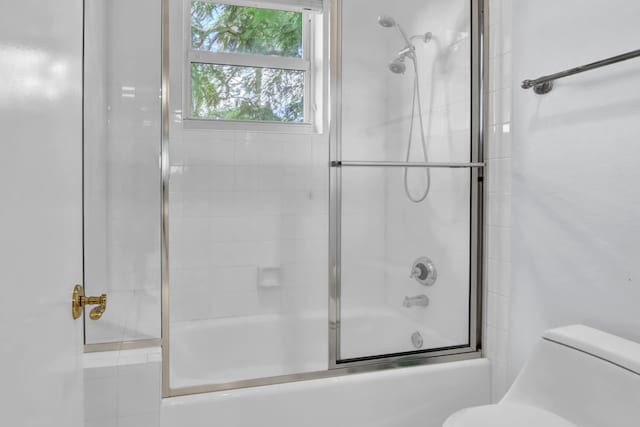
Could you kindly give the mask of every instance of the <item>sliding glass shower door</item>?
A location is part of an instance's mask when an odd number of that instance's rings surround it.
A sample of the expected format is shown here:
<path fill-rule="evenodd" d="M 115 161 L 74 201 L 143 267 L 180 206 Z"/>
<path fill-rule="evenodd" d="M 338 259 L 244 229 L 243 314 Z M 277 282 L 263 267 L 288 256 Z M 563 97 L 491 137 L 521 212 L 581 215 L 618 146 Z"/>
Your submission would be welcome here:
<path fill-rule="evenodd" d="M 480 0 L 307 0 L 299 2 L 255 0 L 247 11 L 245 2 L 165 1 L 164 85 L 173 96 L 164 106 L 163 164 L 163 395 L 171 396 L 297 381 L 443 360 L 478 357 L 478 290 L 482 211 L 481 4 Z M 268 58 L 249 52 L 227 52 L 217 30 L 221 19 L 232 19 L 238 13 L 250 16 L 279 15 L 301 42 L 283 58 Z M 258 104 L 271 95 L 251 91 L 266 88 L 278 74 L 280 84 L 304 84 L 303 123 L 255 123 L 238 105 L 240 97 Z M 269 72 L 256 71 L 255 63 L 277 64 L 304 72 L 305 79 L 289 80 L 272 64 Z M 271 119 L 281 103 L 270 102 L 249 111 Z M 197 61 L 226 62 L 209 68 L 212 73 L 192 72 Z M 232 100 L 223 97 L 227 79 Z M 213 39 L 206 52 L 199 42 Z M 193 117 L 194 112 L 210 114 L 207 119 Z M 278 6 L 287 10 L 261 11 Z"/>
<path fill-rule="evenodd" d="M 403 1 L 399 4 L 380 0 L 351 0 L 341 2 L 340 36 L 334 49 L 339 52 L 335 80 L 341 83 L 336 94 L 339 105 L 332 148 L 333 212 L 332 236 L 334 271 L 332 319 L 334 367 L 370 360 L 455 353 L 475 348 L 479 193 L 482 167 L 480 160 L 478 81 L 472 81 L 479 54 L 472 38 L 472 2 L 465 0 Z"/>

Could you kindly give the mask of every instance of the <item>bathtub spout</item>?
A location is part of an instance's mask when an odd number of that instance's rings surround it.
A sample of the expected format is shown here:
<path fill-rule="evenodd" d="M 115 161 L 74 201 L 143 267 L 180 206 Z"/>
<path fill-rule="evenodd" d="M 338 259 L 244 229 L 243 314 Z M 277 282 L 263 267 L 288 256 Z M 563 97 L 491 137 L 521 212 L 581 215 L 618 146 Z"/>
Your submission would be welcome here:
<path fill-rule="evenodd" d="M 403 306 L 408 308 L 413 306 L 426 307 L 427 307 L 429 303 L 429 299 L 426 295 L 422 294 L 417 296 L 409 297 L 406 296 L 403 302 Z"/>

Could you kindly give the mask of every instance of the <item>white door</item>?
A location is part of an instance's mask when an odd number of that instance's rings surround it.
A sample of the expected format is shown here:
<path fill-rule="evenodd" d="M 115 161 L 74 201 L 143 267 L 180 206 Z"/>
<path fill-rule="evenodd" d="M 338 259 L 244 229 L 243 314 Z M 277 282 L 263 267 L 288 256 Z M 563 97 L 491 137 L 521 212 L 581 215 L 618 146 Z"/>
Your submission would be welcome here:
<path fill-rule="evenodd" d="M 0 426 L 51 426 L 80 427 L 83 421 L 82 342 L 82 320 L 71 320 L 70 301 L 73 284 L 82 282 L 82 110 L 82 0 L 15 0 L 1 2 L 0 9 L 0 386 Z"/>

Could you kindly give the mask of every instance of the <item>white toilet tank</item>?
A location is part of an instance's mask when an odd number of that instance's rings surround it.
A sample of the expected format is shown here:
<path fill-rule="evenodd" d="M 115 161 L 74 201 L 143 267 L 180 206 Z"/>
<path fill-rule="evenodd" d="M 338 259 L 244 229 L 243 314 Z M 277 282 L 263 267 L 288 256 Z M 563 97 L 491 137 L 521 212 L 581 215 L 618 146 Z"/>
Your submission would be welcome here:
<path fill-rule="evenodd" d="M 454 414 L 445 422 L 444 427 L 640 427 L 640 344 L 623 339 L 582 325 L 577 325 L 550 330 L 545 333 L 509 391 L 499 404 L 465 409 Z"/>
<path fill-rule="evenodd" d="M 546 331 L 533 353 L 501 404 L 516 404 L 537 407 L 551 412 L 580 427 L 640 427 L 640 344 L 581 325 L 575 325 Z"/>

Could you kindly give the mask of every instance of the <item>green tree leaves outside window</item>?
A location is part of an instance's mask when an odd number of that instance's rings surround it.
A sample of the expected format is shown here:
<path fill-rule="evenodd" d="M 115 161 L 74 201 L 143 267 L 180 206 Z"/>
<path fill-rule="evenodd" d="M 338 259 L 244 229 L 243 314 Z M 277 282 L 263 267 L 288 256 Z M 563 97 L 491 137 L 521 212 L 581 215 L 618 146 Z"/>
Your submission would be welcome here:
<path fill-rule="evenodd" d="M 225 120 L 249 120 L 295 122 L 304 122 L 304 71 L 197 63 L 191 63 L 192 109 L 194 118 Z M 209 2 L 195 1 L 191 5 L 191 45 L 193 49 L 217 52 L 268 55 L 302 58 L 302 13 L 244 7 Z"/>

